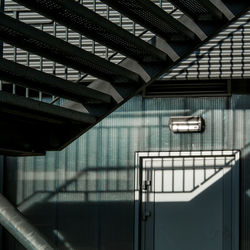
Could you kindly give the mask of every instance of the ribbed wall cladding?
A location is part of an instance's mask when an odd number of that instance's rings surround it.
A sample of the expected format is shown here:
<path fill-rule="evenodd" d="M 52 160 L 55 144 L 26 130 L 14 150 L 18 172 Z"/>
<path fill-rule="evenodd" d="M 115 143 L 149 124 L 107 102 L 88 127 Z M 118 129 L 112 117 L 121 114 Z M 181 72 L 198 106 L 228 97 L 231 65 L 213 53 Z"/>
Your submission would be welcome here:
<path fill-rule="evenodd" d="M 241 250 L 249 250 L 250 244 L 250 190 L 250 145 L 250 95 L 235 95 L 231 97 L 209 98 L 168 98 L 143 99 L 137 96 L 131 100 L 61 152 L 49 153 L 44 157 L 16 158 L 7 158 L 5 185 L 6 194 L 9 198 L 25 215 L 61 249 L 87 249 L 132 250 L 133 234 L 134 164 L 134 156 L 136 151 L 171 151 L 204 150 L 241 150 Z M 178 115 L 202 115 L 206 124 L 205 132 L 196 134 L 174 134 L 168 130 L 169 117 Z M 7 240 L 6 250 L 22 249 L 11 240 Z"/>

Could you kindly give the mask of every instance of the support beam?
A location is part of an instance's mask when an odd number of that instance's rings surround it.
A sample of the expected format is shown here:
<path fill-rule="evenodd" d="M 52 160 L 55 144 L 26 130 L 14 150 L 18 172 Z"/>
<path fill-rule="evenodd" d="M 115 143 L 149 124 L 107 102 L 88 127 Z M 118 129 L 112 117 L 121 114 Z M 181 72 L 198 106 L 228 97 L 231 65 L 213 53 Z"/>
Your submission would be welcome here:
<path fill-rule="evenodd" d="M 50 243 L 45 238 L 34 226 L 30 224 L 18 210 L 1 194 L 0 195 L 0 224 L 5 227 L 6 230 L 14 236 L 25 248 L 29 250 L 40 249 L 52 250 L 56 248 Z"/>
<path fill-rule="evenodd" d="M 137 83 L 141 84 L 141 80 L 138 75 L 120 66 L 110 62 L 84 50 L 68 43 L 45 32 L 39 30 L 26 24 L 12 18 L 0 12 L 0 39 L 7 43 L 30 52 L 75 69 L 82 72 L 88 73 L 101 79 L 109 81 L 115 84 L 120 83 L 136 84 Z"/>
<path fill-rule="evenodd" d="M 45 16 L 69 28 L 110 48 L 135 60 L 142 62 L 153 62 L 170 60 L 164 52 L 159 50 L 153 46 L 139 38 L 103 17 L 73 0 L 32 0 L 34 1 L 26 0 L 15 0 L 16 2 Z"/>
<path fill-rule="evenodd" d="M 46 73 L 27 67 L 5 59 L 0 59 L 0 80 L 4 80 L 25 87 L 38 90 L 47 93 L 65 98 L 71 100 L 82 103 L 110 103 L 112 98 L 108 95 L 84 86 L 79 83 L 76 83 L 65 80 Z"/>

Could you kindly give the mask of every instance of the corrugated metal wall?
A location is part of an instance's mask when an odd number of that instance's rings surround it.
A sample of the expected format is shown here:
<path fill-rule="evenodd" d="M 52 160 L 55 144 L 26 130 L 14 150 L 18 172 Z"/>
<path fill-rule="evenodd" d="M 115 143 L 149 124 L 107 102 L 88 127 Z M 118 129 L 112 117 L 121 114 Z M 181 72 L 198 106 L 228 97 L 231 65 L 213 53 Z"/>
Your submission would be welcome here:
<path fill-rule="evenodd" d="M 50 152 L 45 157 L 15 158 L 8 158 L 5 170 L 5 180 L 4 191 L 11 201 L 18 206 L 21 211 L 61 249 L 111 250 L 115 249 L 130 250 L 133 246 L 134 151 L 203 150 L 240 149 L 242 158 L 242 250 L 250 250 L 249 228 L 250 224 L 250 172 L 249 168 L 250 160 L 250 97 L 246 95 L 229 98 L 205 98 L 143 99 L 139 97 L 134 98 L 87 133 L 61 152 Z M 169 73 L 165 78 L 189 79 L 220 78 L 248 78 L 250 74 L 249 68 L 250 56 L 250 26 L 249 22 L 250 12 L 231 26 Z M 5 45 L 5 57 L 27 65 L 27 58 L 30 58 L 30 66 L 64 77 L 75 80 L 81 77 L 79 73 L 30 54 Z M 195 134 L 175 135 L 169 132 L 167 126 L 169 117 L 175 115 L 195 115 L 203 115 L 206 122 L 206 131 L 202 134 Z M 104 57 L 110 56 L 111 51 L 85 38 L 77 36 L 72 32 L 56 24 L 56 35 L 64 39 L 68 31 L 70 41 L 75 44 Z M 133 32 L 133 23 L 114 12 L 108 12 L 105 6 L 99 1 L 82 1 L 91 8 L 96 8 L 99 14 L 107 16 L 107 12 L 118 24 L 126 25 Z M 5 243 L 4 250 L 22 249 L 9 235 L 5 235 Z M 42 18 L 26 11 L 21 13 L 22 18 L 29 22 L 41 22 Z M 14 15 L 16 6 L 12 1 L 6 0 L 10 15 Z M 53 34 L 55 24 L 42 27 Z M 137 25 L 138 35 L 143 29 Z M 157 1 L 160 2 L 167 5 L 167 1 Z M 120 57 L 113 59 L 119 61 Z M 35 24 L 38 28 L 42 26 Z M 96 7 L 92 6 L 96 2 Z"/>
<path fill-rule="evenodd" d="M 8 158 L 5 188 L 8 196 L 31 221 L 62 249 L 105 249 L 109 250 L 118 249 L 127 250 L 132 249 L 133 235 L 134 166 L 134 157 L 135 151 L 214 150 L 241 150 L 242 180 L 242 195 L 241 238 L 242 250 L 250 249 L 249 233 L 250 219 L 250 145 L 250 97 L 246 95 L 238 96 L 231 97 L 211 98 L 175 98 L 143 99 L 139 97 L 134 98 L 64 150 L 56 153 L 52 152 L 43 157 L 17 158 Z M 170 132 L 167 125 L 170 115 L 202 115 L 206 123 L 205 133 L 200 134 L 174 134 Z M 4 249 L 20 249 L 12 245 Z"/>

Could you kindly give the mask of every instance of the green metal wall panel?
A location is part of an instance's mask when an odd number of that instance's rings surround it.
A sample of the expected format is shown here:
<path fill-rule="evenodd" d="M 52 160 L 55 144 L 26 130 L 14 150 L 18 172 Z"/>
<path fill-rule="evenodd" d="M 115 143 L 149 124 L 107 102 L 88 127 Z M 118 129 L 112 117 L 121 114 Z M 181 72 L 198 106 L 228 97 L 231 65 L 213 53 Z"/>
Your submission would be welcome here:
<path fill-rule="evenodd" d="M 136 151 L 224 150 L 241 150 L 242 175 L 241 224 L 241 250 L 250 249 L 249 233 L 250 219 L 250 114 L 250 97 L 246 95 L 238 96 L 213 98 L 167 98 L 143 99 L 137 96 L 131 100 L 61 152 L 51 152 L 43 157 L 15 158 L 8 158 L 6 170 L 5 183 L 6 194 L 32 222 L 52 240 L 56 243 L 59 249 L 84 249 L 91 250 L 112 249 L 128 250 L 133 249 L 133 219 L 134 185 L 134 155 Z M 179 115 L 202 115 L 206 123 L 206 128 L 203 133 L 193 134 L 173 134 L 168 128 L 169 117 Z M 17 244 L 15 249 L 12 244 L 10 250 L 21 249 Z"/>

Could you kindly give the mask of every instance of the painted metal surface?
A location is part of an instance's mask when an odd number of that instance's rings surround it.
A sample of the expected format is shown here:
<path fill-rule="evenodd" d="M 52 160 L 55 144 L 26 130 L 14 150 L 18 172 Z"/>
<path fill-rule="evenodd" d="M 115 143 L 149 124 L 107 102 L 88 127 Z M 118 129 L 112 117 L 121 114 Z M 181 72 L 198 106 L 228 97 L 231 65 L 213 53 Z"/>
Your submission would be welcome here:
<path fill-rule="evenodd" d="M 250 246 L 249 232 L 250 190 L 249 171 L 250 155 L 250 100 L 249 95 L 235 95 L 231 98 L 227 97 L 205 98 L 175 98 L 143 99 L 137 96 L 131 100 L 61 152 L 55 153 L 51 152 L 44 157 L 14 158 L 8 158 L 5 189 L 7 197 L 43 232 L 59 247 L 67 249 L 65 245 L 70 245 L 72 250 L 78 247 L 97 249 L 101 247 L 109 249 L 133 249 L 133 223 L 134 187 L 134 152 L 139 151 L 181 151 L 204 150 L 241 150 L 241 217 L 240 221 L 241 225 L 241 250 L 247 250 Z M 173 134 L 168 128 L 168 121 L 171 116 L 183 116 L 181 115 L 202 116 L 206 123 L 206 128 L 203 133 L 193 134 Z M 20 248 L 10 248 L 14 250 Z"/>
<path fill-rule="evenodd" d="M 173 151 L 171 152 L 140 152 L 136 153 L 136 164 L 135 189 L 139 194 L 140 199 L 136 200 L 141 206 L 135 206 L 135 226 L 135 243 L 135 249 L 145 250 L 176 249 L 204 249 L 202 250 L 218 249 L 239 250 L 239 188 L 240 154 L 236 151 Z M 145 189 L 144 182 L 151 183 Z"/>
<path fill-rule="evenodd" d="M 133 248 L 133 212 L 134 190 L 134 151 L 208 150 L 236 149 L 241 150 L 242 156 L 241 233 L 241 250 L 248 250 L 250 246 L 249 232 L 250 210 L 250 183 L 248 179 L 250 175 L 249 165 L 250 159 L 250 98 L 246 95 L 229 98 L 196 98 L 154 99 L 143 100 L 139 97 L 134 98 L 60 153 L 48 153 L 46 157 L 20 158 L 8 158 L 6 176 L 8 180 L 5 184 L 6 193 L 13 203 L 28 217 L 61 249 L 77 249 L 83 246 L 87 249 L 98 249 L 105 247 L 110 250 L 116 249 L 127 250 Z M 189 79 L 224 78 L 248 78 L 250 74 L 248 69 L 250 56 L 249 48 L 250 36 L 249 13 L 236 22 L 168 74 L 165 78 Z M 6 5 L 9 9 L 9 14 L 20 18 L 46 31 L 106 58 L 112 55 L 112 51 L 72 32 L 57 24 L 44 19 L 40 16 L 28 11 L 18 11 L 14 2 L 7 0 Z M 73 80 L 79 79 L 83 76 L 75 71 L 9 46 L 5 46 L 5 57 L 50 73 Z M 206 130 L 201 134 L 195 134 L 177 135 L 170 133 L 167 127 L 169 117 L 180 115 L 202 115 L 207 125 Z M 142 28 L 105 6 L 99 1 L 83 1 L 88 7 L 137 34 L 143 32 Z M 19 249 L 21 248 L 10 240 L 6 242 L 7 249 Z M 163 1 L 158 2 L 172 12 L 172 6 Z M 122 58 L 119 54 L 111 60 L 117 62 Z M 149 40 L 146 33 L 143 39 Z M 92 80 L 91 76 L 85 80 Z M 42 93 L 38 96 L 42 100 Z"/>

